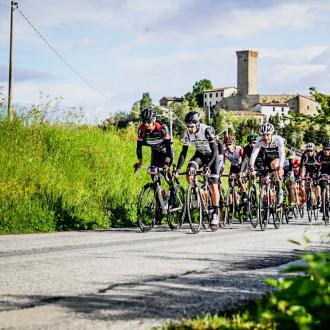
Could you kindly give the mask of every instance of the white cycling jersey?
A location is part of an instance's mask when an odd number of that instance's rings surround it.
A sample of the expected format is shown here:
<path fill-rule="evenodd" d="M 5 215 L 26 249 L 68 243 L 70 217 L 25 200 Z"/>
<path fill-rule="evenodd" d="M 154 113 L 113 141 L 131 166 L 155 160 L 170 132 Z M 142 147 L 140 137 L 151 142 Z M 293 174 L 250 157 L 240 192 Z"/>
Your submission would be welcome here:
<path fill-rule="evenodd" d="M 251 155 L 250 160 L 250 166 L 253 167 L 258 154 L 261 148 L 263 150 L 265 157 L 265 158 L 272 159 L 279 159 L 280 165 L 280 167 L 284 168 L 285 154 L 284 140 L 281 136 L 275 135 L 273 135 L 272 138 L 271 142 L 269 144 L 265 142 L 264 143 L 263 137 L 259 137 L 256 142 Z"/>
<path fill-rule="evenodd" d="M 244 151 L 242 147 L 240 146 L 235 146 L 235 148 L 233 152 L 230 152 L 229 149 L 225 149 L 224 152 L 224 157 L 230 161 L 231 165 L 236 166 L 240 165 L 241 164 L 244 153 Z"/>
<path fill-rule="evenodd" d="M 210 147 L 210 142 L 207 138 L 206 134 L 207 130 L 211 133 L 215 132 L 214 131 L 212 127 L 201 123 L 199 127 L 199 131 L 194 134 L 187 131 L 185 133 L 183 139 L 183 145 L 185 146 L 189 146 L 189 144 L 193 145 L 199 152 L 205 155 L 208 155 L 212 153 L 212 151 Z"/>

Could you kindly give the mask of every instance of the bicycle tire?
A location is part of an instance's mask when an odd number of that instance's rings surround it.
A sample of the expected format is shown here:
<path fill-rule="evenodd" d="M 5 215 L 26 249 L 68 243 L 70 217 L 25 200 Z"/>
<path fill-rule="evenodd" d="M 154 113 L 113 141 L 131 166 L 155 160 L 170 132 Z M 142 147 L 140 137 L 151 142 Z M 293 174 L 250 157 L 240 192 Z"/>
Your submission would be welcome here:
<path fill-rule="evenodd" d="M 195 186 L 191 185 L 190 184 L 187 192 L 186 203 L 187 206 L 186 209 L 190 226 L 191 229 L 194 234 L 199 233 L 202 223 L 202 207 L 200 199 L 200 196 Z"/>
<path fill-rule="evenodd" d="M 148 183 L 142 187 L 138 200 L 137 214 L 138 224 L 142 232 L 146 232 L 150 231 L 153 227 L 156 221 L 157 208 L 157 204 L 155 191 L 155 187 L 153 183 Z"/>
<path fill-rule="evenodd" d="M 281 224 L 281 220 L 283 216 L 283 208 L 279 208 L 281 209 L 277 209 L 275 213 L 273 213 L 273 223 L 275 228 L 278 229 L 279 229 Z"/>
<path fill-rule="evenodd" d="M 175 184 L 174 186 L 175 198 L 173 198 L 173 203 L 169 202 L 168 210 L 167 215 L 167 219 L 169 227 L 171 230 L 175 230 L 181 227 L 182 225 L 185 214 L 185 193 L 183 187 L 179 184 Z M 171 202 L 171 198 L 170 196 L 170 200 Z"/>
<path fill-rule="evenodd" d="M 219 190 L 220 199 L 219 202 L 219 225 L 221 228 L 225 227 L 225 216 L 226 210 L 225 197 L 225 193 L 223 188 L 221 187 Z"/>
<path fill-rule="evenodd" d="M 329 216 L 330 218 L 329 211 L 329 197 L 327 193 L 327 187 L 324 187 L 322 191 L 322 207 L 323 219 L 325 223 L 325 225 L 328 225 L 329 223 Z"/>
<path fill-rule="evenodd" d="M 256 228 L 258 224 L 258 198 L 256 188 L 253 184 L 249 190 L 248 197 L 248 216 L 250 220 L 250 222 L 253 228 Z"/>
<path fill-rule="evenodd" d="M 234 200 L 230 206 L 229 201 L 229 196 L 231 192 L 230 193 L 231 188 L 229 188 L 226 195 L 225 202 L 226 207 L 225 214 L 225 223 L 226 225 L 230 225 L 232 224 L 235 210 L 234 202 Z"/>
<path fill-rule="evenodd" d="M 263 199 L 262 201 L 263 195 L 263 190 L 265 190 L 264 187 L 263 187 L 260 194 L 260 200 L 259 207 L 260 205 L 259 212 L 259 224 L 262 231 L 265 231 L 267 228 L 268 223 L 270 214 L 269 209 L 269 196 L 268 191 L 266 191 L 266 195 L 267 201 L 266 205 L 263 205 L 264 203 Z"/>

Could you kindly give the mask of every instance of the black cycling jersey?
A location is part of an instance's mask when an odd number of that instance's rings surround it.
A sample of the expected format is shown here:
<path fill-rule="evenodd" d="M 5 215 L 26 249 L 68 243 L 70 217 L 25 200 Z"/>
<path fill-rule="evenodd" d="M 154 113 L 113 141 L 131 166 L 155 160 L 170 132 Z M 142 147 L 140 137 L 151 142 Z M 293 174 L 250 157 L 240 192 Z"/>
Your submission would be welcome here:
<path fill-rule="evenodd" d="M 326 156 L 323 150 L 316 155 L 316 157 L 317 161 L 320 167 L 320 174 L 326 174 L 330 175 L 330 156 Z"/>
<path fill-rule="evenodd" d="M 313 173 L 317 172 L 318 167 L 317 154 L 315 151 L 311 154 L 307 151 L 305 151 L 302 156 L 300 161 L 299 174 L 301 177 L 302 175 L 302 171 L 305 166 L 305 168 L 307 173 Z"/>
<path fill-rule="evenodd" d="M 136 152 L 138 159 L 142 159 L 142 146 L 149 146 L 152 150 L 152 160 L 151 165 L 162 167 L 164 164 L 165 158 L 168 157 L 172 162 L 173 156 L 173 152 L 167 126 L 156 121 L 153 129 L 147 129 L 143 123 L 138 130 L 137 145 Z"/>

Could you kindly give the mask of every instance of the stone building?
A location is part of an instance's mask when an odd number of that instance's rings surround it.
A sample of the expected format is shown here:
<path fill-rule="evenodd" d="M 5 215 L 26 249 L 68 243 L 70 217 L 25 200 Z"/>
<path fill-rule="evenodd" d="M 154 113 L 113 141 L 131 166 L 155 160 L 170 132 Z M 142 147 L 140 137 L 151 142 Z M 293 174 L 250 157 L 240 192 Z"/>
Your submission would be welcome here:
<path fill-rule="evenodd" d="M 172 97 L 165 96 L 163 97 L 159 100 L 160 107 L 161 106 L 167 107 L 172 103 L 179 102 L 183 102 L 184 98 L 182 97 L 174 97 L 176 96 Z"/>
<path fill-rule="evenodd" d="M 313 115 L 317 114 L 320 107 L 319 103 L 314 100 L 312 96 L 283 94 L 277 95 L 263 95 L 257 94 L 257 86 L 256 77 L 258 52 L 250 50 L 236 51 L 237 59 L 237 94 L 225 97 L 216 104 L 213 108 L 214 113 L 221 110 L 236 111 L 257 111 L 261 108 L 256 105 L 260 104 L 276 104 L 272 106 L 275 107 L 281 104 L 286 106 L 279 106 L 280 110 L 279 110 L 282 114 L 282 107 L 288 108 L 288 111 L 302 113 L 308 115 Z M 269 113 L 267 106 L 265 107 L 265 113 Z M 208 109 L 205 106 L 206 113 Z M 275 111 L 274 114 L 278 112 L 279 111 Z"/>

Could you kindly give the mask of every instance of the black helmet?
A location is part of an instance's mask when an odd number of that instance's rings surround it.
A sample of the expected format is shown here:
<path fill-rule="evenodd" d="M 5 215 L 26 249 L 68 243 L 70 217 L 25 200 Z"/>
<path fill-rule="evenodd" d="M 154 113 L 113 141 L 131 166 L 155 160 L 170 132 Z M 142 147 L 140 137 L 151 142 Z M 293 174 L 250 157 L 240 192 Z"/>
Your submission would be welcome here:
<path fill-rule="evenodd" d="M 322 147 L 323 145 L 323 149 L 330 150 L 330 140 L 329 139 L 324 141 L 323 140 Z"/>
<path fill-rule="evenodd" d="M 248 143 L 255 142 L 257 140 L 258 136 L 257 134 L 253 133 L 252 133 L 248 135 L 247 138 Z"/>
<path fill-rule="evenodd" d="M 186 124 L 190 124 L 192 123 L 197 124 L 201 123 L 202 119 L 201 118 L 201 114 L 199 112 L 195 111 L 190 111 L 192 112 L 187 113 L 185 117 L 185 122 Z"/>
<path fill-rule="evenodd" d="M 145 123 L 150 122 L 155 116 L 156 118 L 156 113 L 155 109 L 151 107 L 152 108 L 147 108 L 142 111 L 141 114 L 141 119 L 143 123 Z"/>

